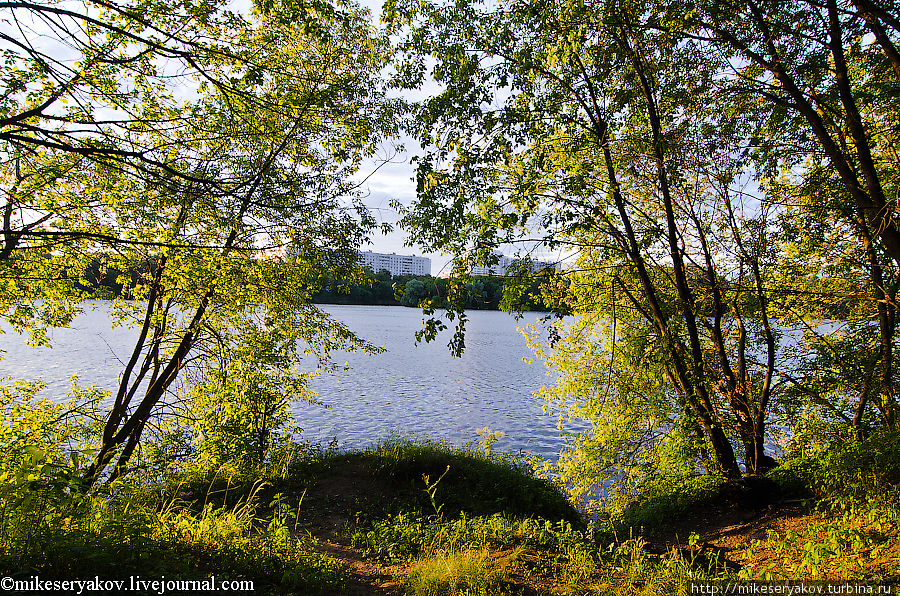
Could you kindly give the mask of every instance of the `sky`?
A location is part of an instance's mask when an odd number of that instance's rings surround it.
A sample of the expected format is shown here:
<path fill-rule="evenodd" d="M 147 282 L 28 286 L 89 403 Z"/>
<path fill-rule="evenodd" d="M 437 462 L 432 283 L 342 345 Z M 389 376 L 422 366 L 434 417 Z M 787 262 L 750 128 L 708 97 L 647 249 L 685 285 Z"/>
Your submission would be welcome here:
<path fill-rule="evenodd" d="M 396 225 L 400 216 L 390 205 L 396 201 L 404 205 L 410 205 L 416 197 L 415 169 L 410 160 L 412 153 L 403 152 L 397 155 L 388 162 L 376 167 L 375 163 L 364 165 L 361 173 L 365 180 L 363 191 L 366 196 L 364 202 L 372 212 L 378 224 L 389 223 L 393 225 L 393 231 L 385 235 L 374 229 L 368 245 L 364 245 L 361 249 L 376 252 L 423 256 L 431 259 L 432 275 L 438 276 L 445 271 L 449 271 L 449 263 L 452 257 L 438 253 L 425 252 L 410 240 L 406 232 Z"/>
<path fill-rule="evenodd" d="M 363 169 L 363 176 L 369 175 L 363 190 L 369 194 L 365 202 L 368 207 L 372 209 L 377 221 L 395 224 L 400 215 L 389 206 L 395 200 L 404 205 L 409 205 L 416 199 L 415 167 L 411 163 L 412 156 L 423 151 L 418 142 L 410 138 L 404 138 L 401 142 L 405 144 L 407 151 L 396 155 L 391 162 L 383 165 L 373 172 L 374 163 L 367 172 Z M 437 276 L 449 273 L 453 256 L 424 251 L 396 224 L 393 231 L 386 235 L 375 232 L 369 244 L 361 249 L 376 252 L 423 256 L 431 259 L 432 275 Z M 362 6 L 369 9 L 374 22 L 378 22 L 383 0 L 355 0 Z M 426 83 L 424 88 L 416 92 L 404 94 L 407 99 L 422 99 L 431 91 L 437 90 L 438 86 L 435 82 Z M 559 260 L 564 255 L 547 255 L 546 251 L 538 250 L 533 253 L 537 260 Z M 501 246 L 498 250 L 508 256 L 513 256 L 517 249 Z"/>
<path fill-rule="evenodd" d="M 419 148 L 418 141 L 408 138 L 399 141 L 405 144 L 407 151 L 393 155 L 388 163 L 380 163 L 389 152 L 388 150 L 361 168 L 359 179 L 364 181 L 361 189 L 365 197 L 364 202 L 371 210 L 378 224 L 385 222 L 393 225 L 393 231 L 385 235 L 374 229 L 368 244 L 363 245 L 360 250 L 376 252 L 423 256 L 431 259 L 431 274 L 437 276 L 449 272 L 452 256 L 422 250 L 397 224 L 400 216 L 390 205 L 396 201 L 409 206 L 416 198 L 415 168 L 411 163 L 411 158 Z M 354 0 L 361 6 L 369 9 L 374 23 L 379 21 L 383 0 Z M 239 11 L 250 11 L 251 0 L 231 0 L 230 7 Z M 538 250 L 534 258 L 553 260 L 560 256 L 545 256 Z M 429 89 L 427 83 L 424 89 L 409 98 L 424 97 Z M 513 255 L 514 249 L 501 247 L 500 251 L 509 256 Z"/>
<path fill-rule="evenodd" d="M 415 198 L 415 170 L 410 161 L 411 153 L 400 153 L 392 156 L 390 162 L 378 165 L 389 152 L 387 148 L 382 155 L 362 167 L 359 178 L 364 180 L 362 190 L 365 196 L 365 203 L 372 211 L 378 223 L 396 224 L 400 215 L 389 205 L 396 200 L 405 205 L 411 204 Z M 394 224 L 394 231 L 386 235 L 374 230 L 369 245 L 364 245 L 360 249 L 386 253 L 411 254 L 430 258 L 432 262 L 432 275 L 439 275 L 452 257 L 435 253 L 427 253 L 415 246 L 406 246 L 408 240 L 405 232 Z M 33 42 L 38 44 L 40 50 L 59 59 L 63 63 L 71 62 L 69 48 L 59 44 L 55 35 L 41 35 L 44 24 L 38 19 L 28 20 L 26 15 L 22 15 L 24 25 Z M 383 0 L 356 0 L 363 6 L 369 9 L 375 22 L 379 20 Z M 249 14 L 252 0 L 230 0 L 229 9 Z M 407 138 L 406 146 L 418 148 L 418 143 Z M 171 89 L 177 94 L 186 92 L 183 88 L 178 87 Z"/>
<path fill-rule="evenodd" d="M 408 149 L 420 147 L 416 141 L 408 138 L 402 141 L 408 150 L 398 154 L 389 161 L 375 168 L 375 163 L 370 164 L 367 171 L 363 168 L 362 175 L 367 176 L 364 192 L 368 194 L 365 203 L 372 211 L 378 223 L 386 222 L 391 224 L 396 224 L 400 215 L 390 206 L 392 202 L 397 201 L 404 205 L 410 205 L 416 198 L 415 169 L 410 160 L 414 153 Z M 425 252 L 409 238 L 407 232 L 394 225 L 393 231 L 386 235 L 374 230 L 370 243 L 361 249 L 376 252 L 423 256 L 431 259 L 432 275 L 437 276 L 449 271 L 452 255 L 443 255 L 439 253 Z M 370 10 L 373 20 L 377 22 L 382 8 L 383 0 L 357 0 L 359 4 Z"/>
<path fill-rule="evenodd" d="M 370 208 L 377 222 L 393 224 L 393 231 L 383 235 L 379 229 L 374 230 L 368 243 L 362 246 L 360 250 L 370 250 L 376 252 L 423 256 L 431 259 L 431 273 L 436 276 L 449 271 L 452 256 L 422 250 L 397 223 L 400 216 L 391 206 L 394 201 L 404 205 L 411 205 L 416 197 L 415 168 L 410 162 L 415 150 L 421 151 L 418 142 L 408 138 L 400 141 L 406 145 L 407 151 L 394 153 L 387 163 L 379 163 L 390 151 L 386 148 L 381 156 L 363 165 L 359 177 L 361 181 L 365 204 Z M 369 9 L 375 23 L 379 19 L 383 0 L 356 0 L 363 6 Z M 250 12 L 252 0 L 230 0 L 229 8 L 241 12 Z M 437 83 L 430 83 L 411 98 L 423 97 L 437 88 Z M 50 48 L 46 50 L 51 54 L 59 53 L 65 56 L 66 48 Z M 514 249 L 501 247 L 501 251 L 508 256 L 512 256 Z M 539 259 L 550 258 L 542 256 L 539 250 L 534 257 Z M 40 28 L 40 23 L 34 23 L 34 27 Z"/>

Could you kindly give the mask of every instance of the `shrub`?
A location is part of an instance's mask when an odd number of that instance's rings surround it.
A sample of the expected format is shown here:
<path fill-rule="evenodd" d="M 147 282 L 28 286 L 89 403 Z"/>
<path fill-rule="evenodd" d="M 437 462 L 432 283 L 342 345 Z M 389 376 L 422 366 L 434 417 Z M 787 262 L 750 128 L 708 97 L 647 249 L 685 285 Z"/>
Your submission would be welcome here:
<path fill-rule="evenodd" d="M 900 431 L 878 433 L 863 441 L 851 440 L 829 451 L 810 456 L 793 458 L 768 473 L 777 482 L 786 490 L 796 493 L 807 491 L 821 499 L 829 498 L 880 501 L 891 501 L 896 495 L 900 480 Z"/>

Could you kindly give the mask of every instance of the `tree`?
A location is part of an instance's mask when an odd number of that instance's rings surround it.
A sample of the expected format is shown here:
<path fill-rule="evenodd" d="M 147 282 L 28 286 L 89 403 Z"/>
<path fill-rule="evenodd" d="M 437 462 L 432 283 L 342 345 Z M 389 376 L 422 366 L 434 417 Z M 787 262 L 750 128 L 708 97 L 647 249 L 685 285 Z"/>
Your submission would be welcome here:
<path fill-rule="evenodd" d="M 900 77 L 900 54 L 896 51 L 900 29 L 896 3 L 863 0 L 843 2 L 765 1 L 750 0 L 736 4 L 712 2 L 698 5 L 695 10 L 685 12 L 674 3 L 659 6 L 660 24 L 677 35 L 694 36 L 709 42 L 734 60 L 731 72 L 736 90 L 759 101 L 766 126 L 760 127 L 758 154 L 777 167 L 797 165 L 809 158 L 816 160 L 810 166 L 815 173 L 824 160 L 849 199 L 845 207 L 893 259 L 900 263 L 900 236 L 893 199 L 896 184 L 891 173 L 896 169 L 895 139 L 892 131 L 897 115 L 893 91 Z"/>
<path fill-rule="evenodd" d="M 421 279 L 411 279 L 404 284 L 404 291 L 401 300 L 401 304 L 405 306 L 418 306 L 421 301 L 426 297 L 426 290 L 425 285 Z"/>
<path fill-rule="evenodd" d="M 747 471 L 761 471 L 772 463 L 765 451 L 768 416 L 778 411 L 789 419 L 801 408 L 820 408 L 864 434 L 873 402 L 885 427 L 894 426 L 897 257 L 895 206 L 897 162 L 895 151 L 897 7 L 883 3 L 741 2 L 541 3 L 514 0 L 500 4 L 456 3 L 452 8 L 399 2 L 387 5 L 385 14 L 408 33 L 407 59 L 397 80 L 413 85 L 431 60 L 442 91 L 423 103 L 419 137 L 432 148 L 419 166 L 419 203 L 404 219 L 425 245 L 485 259 L 494 246 L 525 236 L 577 250 L 580 256 L 569 274 L 569 293 L 554 287 L 559 305 L 569 302 L 580 319 L 570 333 L 552 332 L 562 356 L 549 360 L 564 373 L 552 401 L 566 413 L 588 417 L 597 424 L 591 449 L 606 445 L 598 459 L 620 465 L 622 457 L 650 461 L 668 444 L 701 429 L 720 472 L 733 476 L 739 471 L 730 443 L 742 444 Z M 808 339 L 795 351 L 778 338 L 796 324 Z M 818 322 L 839 311 L 851 324 L 832 333 Z M 666 378 L 631 382 L 649 369 Z M 855 405 L 844 398 L 856 391 Z"/>
<path fill-rule="evenodd" d="M 247 35 L 252 27 L 246 16 L 230 12 L 224 3 L 120 2 L 88 2 L 78 6 L 52 0 L 38 3 L 12 2 L 0 8 L 11 27 L 3 36 L 5 60 L 1 70 L 5 87 L 0 108 L 0 166 L 5 181 L 0 265 L 4 270 L 3 312 L 20 330 L 40 321 L 39 308 L 49 309 L 44 322 L 63 322 L 71 310 L 71 282 L 84 267 L 82 256 L 88 245 L 105 251 L 109 246 L 163 244 L 166 240 L 142 236 L 112 214 L 118 198 L 145 188 L 176 193 L 188 188 L 193 194 L 229 199 L 253 185 L 258 173 L 252 168 L 218 170 L 229 136 L 240 133 L 232 125 L 247 120 L 248 111 L 272 112 L 284 109 L 277 102 L 284 99 L 258 92 L 282 66 L 264 44 L 291 41 Z M 352 8 L 321 2 L 280 4 L 278 19 L 293 21 L 300 35 L 292 51 L 303 52 L 303 39 L 326 35 L 325 24 L 357 20 Z M 341 160 L 353 161 L 352 147 L 329 147 Z M 360 49 L 360 60 L 370 58 L 375 50 L 368 41 Z M 335 104 L 326 108 L 328 117 L 337 118 L 342 106 Z M 117 193 L 108 192 L 111 178 L 121 186 Z"/>
<path fill-rule="evenodd" d="M 754 155 L 760 169 L 779 191 L 796 198 L 800 210 L 831 226 L 845 235 L 837 240 L 832 232 L 829 245 L 849 245 L 839 261 L 855 279 L 849 286 L 858 289 L 861 276 L 873 307 L 856 325 L 866 326 L 875 320 L 880 333 L 873 353 L 867 340 L 855 353 L 869 353 L 865 388 L 858 393 L 854 425 L 858 434 L 863 433 L 862 415 L 869 403 L 876 402 L 884 426 L 891 428 L 896 425 L 895 365 L 897 269 L 900 262 L 900 234 L 896 214 L 897 176 L 896 126 L 898 114 L 895 96 L 900 74 L 898 6 L 891 2 L 757 2 L 753 0 L 724 9 L 716 4 L 702 5 L 684 24 L 686 34 L 702 37 L 736 61 L 745 62 L 732 70 L 732 86 L 759 118 Z"/>
<path fill-rule="evenodd" d="M 646 5 L 508 2 L 495 9 L 460 2 L 448 8 L 392 5 L 387 14 L 408 28 L 411 59 L 402 74 L 422 72 L 422 54 L 437 62 L 433 73 L 445 90 L 423 103 L 419 136 L 436 148 L 419 164 L 419 201 L 404 219 L 427 248 L 486 254 L 499 243 L 538 230 L 546 243 L 576 247 L 581 253 L 569 300 L 577 314 L 592 315 L 598 337 L 583 331 L 562 337 L 578 350 L 606 354 L 588 366 L 598 391 L 612 390 L 614 370 L 625 376 L 646 365 L 663 375 L 664 417 L 657 409 L 630 408 L 631 415 L 645 421 L 625 431 L 633 438 L 649 426 L 654 429 L 633 453 L 636 459 L 661 446 L 664 435 L 676 431 L 705 437 L 717 471 L 732 477 L 740 473 L 730 438 L 742 444 L 747 471 L 763 471 L 771 462 L 765 453 L 765 428 L 774 386 L 778 331 L 771 325 L 768 289 L 774 255 L 767 240 L 774 212 L 764 204 L 742 212 L 741 178 L 747 175 L 728 143 L 740 138 L 741 128 L 719 116 L 714 73 L 720 64 L 707 59 L 702 47 L 659 32 L 646 21 Z M 617 414 L 590 391 L 560 399 L 558 403 L 579 403 L 580 412 L 599 422 Z M 620 403 L 642 403 L 625 382 Z M 621 453 L 604 461 L 624 465 Z"/>
<path fill-rule="evenodd" d="M 7 195 L 6 241 L 3 266 L 13 268 L 20 287 L 27 287 L 27 273 L 72 265 L 67 278 L 76 280 L 89 255 L 103 254 L 109 267 L 141 273 L 133 283 L 123 278 L 127 300 L 116 300 L 113 316 L 138 328 L 138 338 L 115 389 L 95 460 L 83 471 L 86 485 L 123 474 L 144 433 L 163 412 L 184 368 L 210 366 L 216 347 L 240 348 L 234 329 L 255 329 L 257 334 L 282 333 L 276 359 L 240 381 L 263 391 L 270 379 L 280 378 L 307 354 L 319 368 L 327 367 L 330 350 L 368 347 L 363 341 L 307 304 L 325 273 L 349 279 L 359 276 L 355 252 L 374 222 L 357 197 L 352 176 L 390 127 L 377 76 L 386 56 L 386 45 L 371 31 L 364 13 L 350 5 L 322 3 L 259 3 L 253 16 L 236 15 L 219 4 L 108 5 L 99 1 L 76 13 L 64 4 L 13 3 L 11 20 L 40 19 L 59 43 L 72 46 L 80 54 L 71 63 L 32 45 L 26 36 L 6 39 L 12 46 L 6 72 L 12 91 L 6 95 L 0 139 L 4 140 L 6 173 L 17 183 Z M 43 275 L 48 287 L 58 287 L 56 275 Z M 287 257 L 275 259 L 272 252 L 287 247 Z"/>
<path fill-rule="evenodd" d="M 191 133 L 193 115 L 188 104 L 175 98 L 176 85 L 202 77 L 227 89 L 228 79 L 220 76 L 230 50 L 224 37 L 217 38 L 209 32 L 229 25 L 230 17 L 211 4 L 204 7 L 166 2 L 136 3 L 87 2 L 80 6 L 50 0 L 42 3 L 14 2 L 3 5 L 4 22 L 10 26 L 3 35 L 5 60 L 1 70 L 5 89 L 0 106 L 0 165 L 4 181 L 3 229 L 0 264 L 4 269 L 3 315 L 20 329 L 33 327 L 36 341 L 42 341 L 39 324 L 64 323 L 75 307 L 71 283 L 82 266 L 77 253 L 66 249 L 84 240 L 105 245 L 139 241 L 154 243 L 155 238 L 128 238 L 110 227 L 105 194 L 92 192 L 89 180 L 113 176 L 123 180 L 138 179 L 149 185 L 173 185 L 173 180 L 198 185 L 210 184 L 211 178 L 198 175 L 203 157 L 174 149 L 177 140 Z M 71 184 L 82 187 L 83 194 L 65 187 Z"/>

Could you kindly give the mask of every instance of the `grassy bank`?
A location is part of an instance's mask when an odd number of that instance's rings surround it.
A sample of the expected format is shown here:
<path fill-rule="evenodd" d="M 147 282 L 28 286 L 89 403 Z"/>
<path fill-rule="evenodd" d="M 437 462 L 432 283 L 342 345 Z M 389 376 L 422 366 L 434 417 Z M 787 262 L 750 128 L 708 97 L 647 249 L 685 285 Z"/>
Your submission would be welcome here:
<path fill-rule="evenodd" d="M 683 594 L 689 579 L 860 579 L 899 582 L 900 558 L 898 542 L 898 441 L 879 441 L 781 465 L 766 478 L 729 484 L 707 476 L 647 488 L 623 513 L 602 524 L 587 524 L 559 487 L 534 477 L 526 461 L 473 448 L 455 448 L 437 443 L 392 442 L 360 453 L 304 447 L 265 473 L 248 474 L 224 467 L 206 470 L 192 468 L 152 481 L 134 476 L 87 497 L 48 473 L 7 483 L 0 494 L 0 574 L 25 579 L 38 574 L 42 579 L 116 578 L 252 580 L 257 594 Z"/>

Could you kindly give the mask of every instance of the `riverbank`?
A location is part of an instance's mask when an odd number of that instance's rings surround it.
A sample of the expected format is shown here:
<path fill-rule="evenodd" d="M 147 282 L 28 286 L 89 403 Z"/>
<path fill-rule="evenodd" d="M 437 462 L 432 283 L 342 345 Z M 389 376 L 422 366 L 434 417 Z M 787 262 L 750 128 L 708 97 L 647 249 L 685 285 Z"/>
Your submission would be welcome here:
<path fill-rule="evenodd" d="M 685 594 L 689 580 L 732 579 L 821 579 L 900 583 L 896 445 L 880 454 L 869 451 L 790 462 L 774 470 L 766 480 L 727 482 L 695 479 L 669 484 L 670 490 L 643 495 L 619 517 L 601 525 L 587 525 L 559 487 L 533 476 L 525 460 L 490 454 L 490 444 L 462 449 L 437 444 L 392 442 L 367 451 L 345 452 L 305 446 L 271 467 L 263 477 L 221 467 L 215 470 L 184 469 L 156 482 L 131 480 L 84 498 L 65 486 L 62 477 L 22 478 L 7 485 L 0 500 L 0 523 L 4 537 L 0 572 L 13 578 L 130 580 L 134 577 L 172 581 L 251 581 L 256 594 Z"/>

